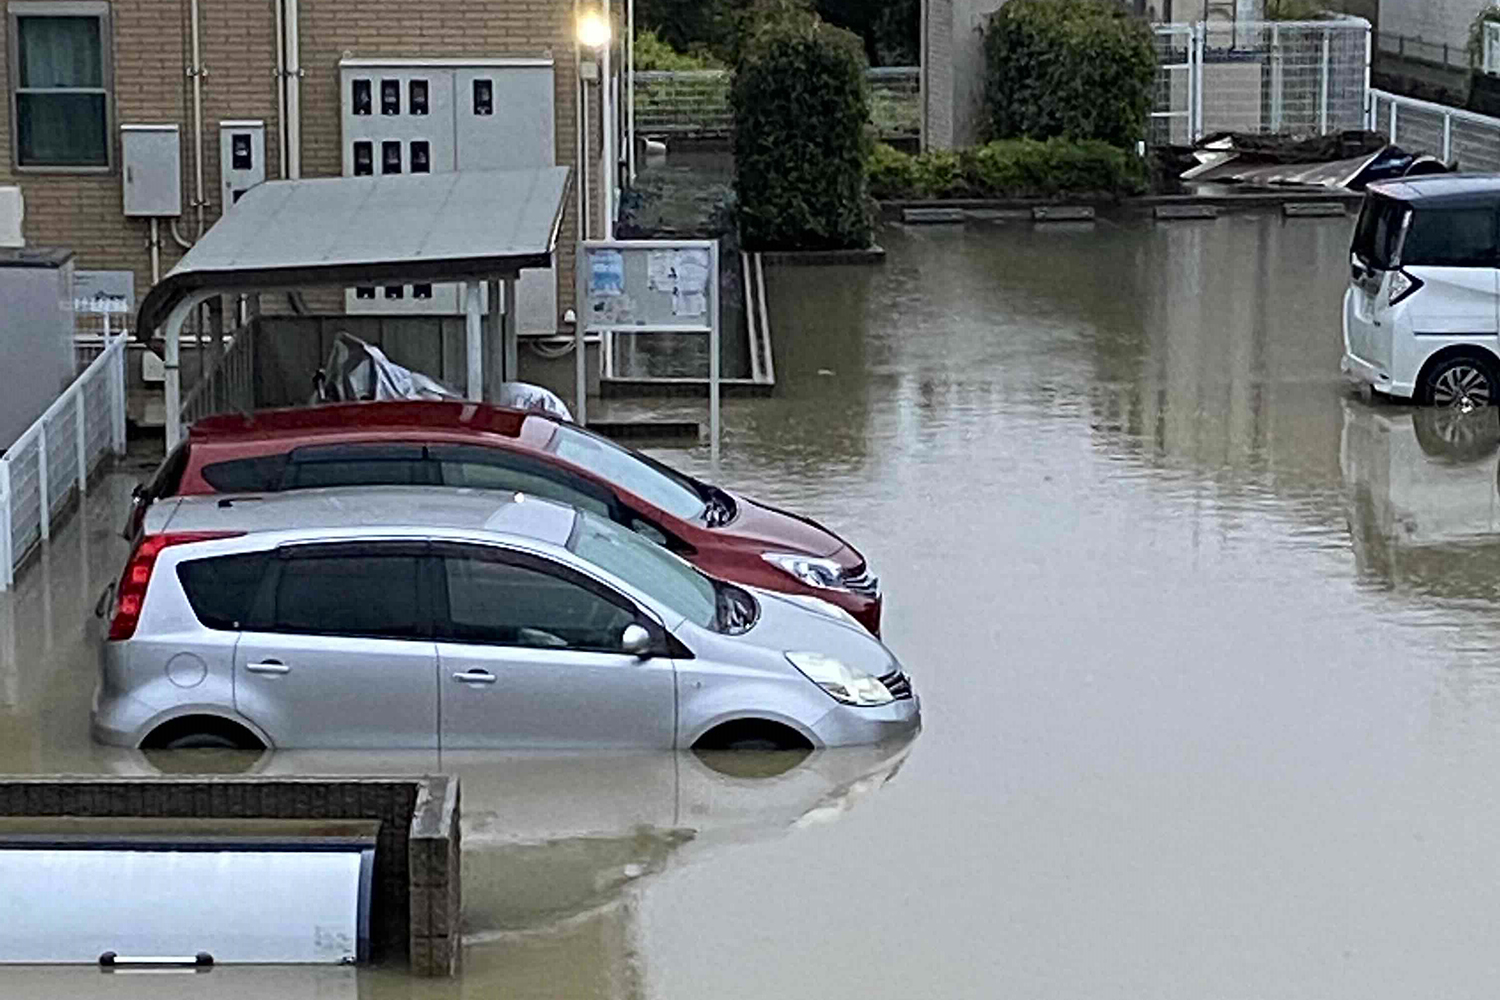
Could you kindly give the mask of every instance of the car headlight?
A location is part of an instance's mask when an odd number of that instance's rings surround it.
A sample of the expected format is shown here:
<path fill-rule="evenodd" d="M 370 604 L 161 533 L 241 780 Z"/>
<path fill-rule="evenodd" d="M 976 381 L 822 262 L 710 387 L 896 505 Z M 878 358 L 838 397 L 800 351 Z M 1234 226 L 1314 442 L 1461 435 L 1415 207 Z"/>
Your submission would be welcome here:
<path fill-rule="evenodd" d="M 862 627 L 857 619 L 845 609 L 828 601 L 810 595 L 798 594 L 776 593 L 777 597 L 790 601 L 815 612 L 857 627 Z"/>
<path fill-rule="evenodd" d="M 844 589 L 844 577 L 842 567 L 834 560 L 789 553 L 772 553 L 763 553 L 763 559 L 810 586 L 828 589 Z"/>
<path fill-rule="evenodd" d="M 814 652 L 787 652 L 785 657 L 800 671 L 837 701 L 859 707 L 875 707 L 892 703 L 896 699 L 879 679 L 832 657 Z"/>

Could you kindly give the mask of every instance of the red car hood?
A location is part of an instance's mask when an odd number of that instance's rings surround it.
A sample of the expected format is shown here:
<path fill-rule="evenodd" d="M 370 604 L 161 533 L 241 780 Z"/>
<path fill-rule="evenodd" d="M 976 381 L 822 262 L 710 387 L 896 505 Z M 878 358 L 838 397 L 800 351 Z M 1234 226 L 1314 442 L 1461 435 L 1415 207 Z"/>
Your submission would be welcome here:
<path fill-rule="evenodd" d="M 761 546 L 768 552 L 780 551 L 830 558 L 844 548 L 854 562 L 860 558 L 851 548 L 847 548 L 843 540 L 818 524 L 736 495 L 737 517 L 725 527 L 726 532 L 755 545 Z"/>

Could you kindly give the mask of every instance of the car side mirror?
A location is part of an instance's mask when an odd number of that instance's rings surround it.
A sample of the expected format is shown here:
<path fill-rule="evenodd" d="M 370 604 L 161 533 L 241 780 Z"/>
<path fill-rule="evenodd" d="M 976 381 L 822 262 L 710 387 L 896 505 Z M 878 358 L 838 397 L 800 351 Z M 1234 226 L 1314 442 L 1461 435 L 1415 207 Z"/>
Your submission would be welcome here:
<path fill-rule="evenodd" d="M 650 632 L 641 625 L 633 623 L 625 627 L 621 635 L 621 648 L 624 653 L 644 659 L 650 656 L 653 650 L 653 642 Z"/>

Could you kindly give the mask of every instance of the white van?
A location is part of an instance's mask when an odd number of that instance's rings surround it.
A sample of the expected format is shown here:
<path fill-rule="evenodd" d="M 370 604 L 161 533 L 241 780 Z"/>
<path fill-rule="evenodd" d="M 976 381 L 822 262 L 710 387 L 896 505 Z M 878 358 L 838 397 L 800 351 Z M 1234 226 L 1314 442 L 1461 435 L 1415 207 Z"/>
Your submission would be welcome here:
<path fill-rule="evenodd" d="M 1500 251 L 1497 247 L 1497 222 L 1500 218 L 1500 175 L 1447 175 L 1374 184 L 1369 188 L 1355 232 L 1351 255 L 1352 279 L 1344 300 L 1344 374 L 1380 393 L 1414 400 L 1420 404 L 1472 409 L 1500 402 Z"/>

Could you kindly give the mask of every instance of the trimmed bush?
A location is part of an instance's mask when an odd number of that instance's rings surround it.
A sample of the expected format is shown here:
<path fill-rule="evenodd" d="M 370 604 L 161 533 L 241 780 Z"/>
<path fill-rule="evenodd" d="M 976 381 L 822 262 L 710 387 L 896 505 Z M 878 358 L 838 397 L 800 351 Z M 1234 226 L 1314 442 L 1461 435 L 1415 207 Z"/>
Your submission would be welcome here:
<path fill-rule="evenodd" d="M 1116 198 L 1139 193 L 1145 189 L 1146 167 L 1133 153 L 1097 140 L 1075 141 L 1055 138 L 1044 142 L 1027 139 L 1004 140 L 961 152 L 934 150 L 915 157 L 881 144 L 872 151 L 869 161 L 871 194 L 881 199 L 1012 198 L 1046 198 L 1076 196 Z"/>
<path fill-rule="evenodd" d="M 865 161 L 868 150 L 869 97 L 862 43 L 855 35 L 830 27 L 805 11 L 782 9 L 743 32 L 730 96 L 735 118 L 736 187 L 742 240 L 747 249 L 845 249 L 869 246 L 873 224 L 867 205 Z"/>
<path fill-rule="evenodd" d="M 638 30 L 635 39 L 635 66 L 638 71 L 690 71 L 723 68 L 721 64 L 709 56 L 679 52 L 652 30 Z"/>
<path fill-rule="evenodd" d="M 1145 20 L 1131 15 L 1115 0 L 1011 0 L 991 18 L 985 31 L 986 97 L 992 138 L 1097 139 L 1120 147 L 1132 146 L 1145 137 L 1158 67 L 1151 31 Z"/>

